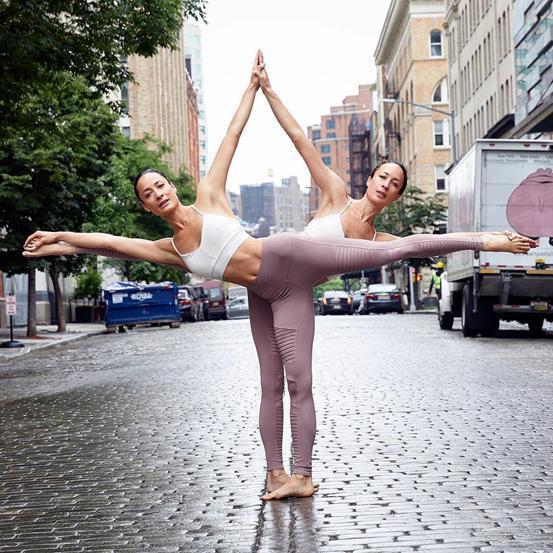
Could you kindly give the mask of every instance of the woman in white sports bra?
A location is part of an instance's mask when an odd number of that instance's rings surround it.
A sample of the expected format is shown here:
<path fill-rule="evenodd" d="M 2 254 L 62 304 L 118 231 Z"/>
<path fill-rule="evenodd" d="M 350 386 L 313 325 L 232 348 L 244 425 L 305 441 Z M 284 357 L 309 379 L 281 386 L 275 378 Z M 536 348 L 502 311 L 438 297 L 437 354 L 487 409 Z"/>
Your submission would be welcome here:
<path fill-rule="evenodd" d="M 29 257 L 90 253 L 174 265 L 208 278 L 219 278 L 248 287 L 249 294 L 263 311 L 257 318 L 259 325 L 252 328 L 257 347 L 257 334 L 270 335 L 270 345 L 260 349 L 262 398 L 260 412 L 260 425 L 267 455 L 268 492 L 263 499 L 313 495 L 317 488 L 311 477 L 311 460 L 315 431 L 315 412 L 311 388 L 311 348 L 314 329 L 311 287 L 323 277 L 368 267 L 377 267 L 406 257 L 439 255 L 460 250 L 483 250 L 522 253 L 537 245 L 533 240 L 521 236 L 467 235 L 418 235 L 394 240 L 392 244 L 353 239 L 280 234 L 263 239 L 255 239 L 246 234 L 234 216 L 226 199 L 225 190 L 228 171 L 242 132 L 250 115 L 263 71 L 261 55 L 258 51 L 249 84 L 207 175 L 198 183 L 196 202 L 192 205 L 183 205 L 177 196 L 175 187 L 160 171 L 153 169 L 144 170 L 135 180 L 134 187 L 138 199 L 145 210 L 164 219 L 173 230 L 173 238 L 154 241 L 97 233 L 36 231 L 25 240 L 23 255 Z M 285 377 L 290 391 L 292 435 L 294 454 L 292 477 L 286 475 L 279 450 L 282 434 L 282 393 Z M 381 177 L 387 183 L 375 188 L 376 197 L 390 202 L 394 191 L 402 186 L 401 176 L 392 169 Z M 347 198 L 329 190 L 326 209 L 340 211 L 347 203 Z M 350 234 L 350 213 L 356 213 L 357 205 L 355 200 L 341 215 L 346 235 Z M 358 211 L 360 225 L 369 221 L 371 213 Z"/>

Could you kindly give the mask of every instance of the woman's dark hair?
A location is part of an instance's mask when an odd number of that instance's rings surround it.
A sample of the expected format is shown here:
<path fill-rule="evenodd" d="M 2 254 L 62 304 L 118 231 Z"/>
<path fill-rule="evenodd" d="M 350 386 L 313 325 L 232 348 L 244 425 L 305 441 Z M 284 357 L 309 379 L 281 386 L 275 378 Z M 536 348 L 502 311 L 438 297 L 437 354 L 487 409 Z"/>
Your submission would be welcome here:
<path fill-rule="evenodd" d="M 394 164 L 400 167 L 403 173 L 403 184 L 401 189 L 399 193 L 402 195 L 407 185 L 408 180 L 408 176 L 406 167 L 400 162 L 395 160 L 387 160 L 389 161 L 384 161 L 377 165 L 372 171 L 370 175 L 371 179 L 373 177 L 378 169 L 384 165 L 389 163 Z"/>
<path fill-rule="evenodd" d="M 166 179 L 169 183 L 171 182 L 169 178 L 161 171 L 157 169 L 153 168 L 149 168 L 144 170 L 136 176 L 133 183 L 134 191 L 135 194 L 138 200 L 142 203 L 143 203 L 138 193 L 137 186 L 139 181 L 141 177 L 145 175 L 145 174 L 154 173 L 158 174 Z"/>

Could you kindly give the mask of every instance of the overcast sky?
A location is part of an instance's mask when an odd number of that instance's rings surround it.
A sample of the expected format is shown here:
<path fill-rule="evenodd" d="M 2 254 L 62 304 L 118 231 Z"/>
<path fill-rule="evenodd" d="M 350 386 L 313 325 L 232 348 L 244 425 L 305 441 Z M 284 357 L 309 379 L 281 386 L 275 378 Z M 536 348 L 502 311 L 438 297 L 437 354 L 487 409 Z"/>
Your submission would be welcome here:
<path fill-rule="evenodd" d="M 202 25 L 205 100 L 208 132 L 209 162 L 216 151 L 249 80 L 251 69 L 257 48 L 263 49 L 270 79 L 273 87 L 305 130 L 308 125 L 319 123 L 321 115 L 328 113 L 331 105 L 340 105 L 346 95 L 357 93 L 357 85 L 376 81 L 374 53 L 390 0 L 275 0 L 271 2 L 255 0 L 209 0 L 207 10 L 208 25 Z M 232 163 L 228 181 L 229 188 L 238 191 L 239 185 L 267 181 L 269 169 L 273 169 L 275 182 L 290 175 L 297 175 L 303 188 L 309 185 L 309 177 L 302 160 L 274 118 L 261 91 Z"/>

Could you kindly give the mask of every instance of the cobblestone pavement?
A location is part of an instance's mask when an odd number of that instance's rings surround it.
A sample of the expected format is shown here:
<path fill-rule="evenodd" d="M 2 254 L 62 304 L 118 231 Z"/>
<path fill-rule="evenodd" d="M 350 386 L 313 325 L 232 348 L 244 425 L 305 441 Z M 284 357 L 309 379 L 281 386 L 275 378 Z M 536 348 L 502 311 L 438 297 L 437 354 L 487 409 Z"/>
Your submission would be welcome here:
<path fill-rule="evenodd" d="M 0 549 L 1 553 L 94 552 L 344 552 L 369 550 L 383 552 L 553 552 L 553 332 L 533 341 L 523 331 L 507 330 L 498 339 L 464 339 L 459 331 L 439 331 L 434 316 L 373 315 L 366 317 L 317 317 L 314 376 L 318 422 L 313 475 L 322 485 L 316 497 L 263 504 L 259 498 L 264 488 L 264 459 L 257 428 L 258 382 L 255 356 L 246 321 L 221 321 L 186 325 L 177 330 L 145 329 L 118 335 L 104 335 L 0 363 Z M 286 452 L 290 451 L 289 428 L 285 429 Z"/>

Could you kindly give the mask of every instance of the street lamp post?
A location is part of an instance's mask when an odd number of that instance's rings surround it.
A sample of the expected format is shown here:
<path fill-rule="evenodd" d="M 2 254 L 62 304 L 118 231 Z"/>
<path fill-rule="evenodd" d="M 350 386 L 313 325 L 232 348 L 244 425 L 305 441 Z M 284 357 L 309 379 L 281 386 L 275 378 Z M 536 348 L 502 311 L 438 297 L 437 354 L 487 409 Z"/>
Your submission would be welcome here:
<path fill-rule="evenodd" d="M 382 100 L 383 103 L 394 104 L 406 104 L 411 105 L 432 111 L 445 115 L 449 117 L 451 122 L 451 138 L 452 160 L 454 166 L 457 162 L 457 147 L 455 127 L 455 112 L 448 112 L 434 108 L 425 104 L 421 104 L 405 100 L 396 99 L 390 98 L 386 98 Z"/>

